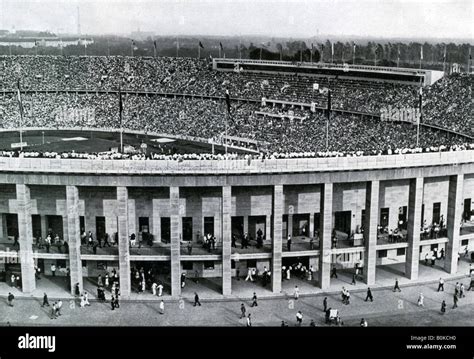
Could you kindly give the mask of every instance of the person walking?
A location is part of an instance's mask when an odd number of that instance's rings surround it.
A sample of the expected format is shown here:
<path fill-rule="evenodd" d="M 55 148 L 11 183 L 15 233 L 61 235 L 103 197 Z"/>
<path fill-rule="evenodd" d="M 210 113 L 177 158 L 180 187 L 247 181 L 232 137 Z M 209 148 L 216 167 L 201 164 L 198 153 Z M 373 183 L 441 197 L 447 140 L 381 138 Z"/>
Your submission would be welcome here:
<path fill-rule="evenodd" d="M 61 299 L 60 298 L 57 302 L 56 307 L 56 314 L 57 316 L 61 316 L 61 309 L 63 304 Z"/>
<path fill-rule="evenodd" d="M 51 319 L 57 319 L 56 314 L 57 303 L 55 301 L 52 305 L 51 310 Z"/>
<path fill-rule="evenodd" d="M 418 298 L 417 305 L 423 307 L 424 307 L 424 297 L 422 293 L 420 293 Z"/>
<path fill-rule="evenodd" d="M 43 307 L 47 306 L 49 307 L 50 305 L 48 299 L 48 297 L 46 293 L 44 293 L 43 300 L 42 308 Z"/>
<path fill-rule="evenodd" d="M 326 312 L 327 310 L 327 298 L 326 296 L 323 300 L 323 311 Z"/>
<path fill-rule="evenodd" d="M 84 292 L 84 304 L 88 306 L 90 306 L 90 304 L 88 298 L 88 293 L 86 292 Z"/>
<path fill-rule="evenodd" d="M 298 311 L 296 315 L 296 320 L 297 324 L 295 325 L 300 326 L 302 325 L 303 316 L 301 311 Z"/>
<path fill-rule="evenodd" d="M 195 294 L 194 299 L 194 305 L 192 306 L 196 307 L 196 305 L 202 306 L 201 305 L 198 294 L 196 293 L 198 292 L 193 293 Z"/>
<path fill-rule="evenodd" d="M 251 307 L 253 307 L 258 306 L 257 300 L 257 296 L 255 292 L 253 293 L 252 302 L 253 300 Z"/>
<path fill-rule="evenodd" d="M 444 291 L 444 280 L 445 279 L 441 278 L 440 277 L 437 291 L 439 292 L 440 291 Z"/>
<path fill-rule="evenodd" d="M 461 283 L 460 286 L 459 292 L 459 296 L 460 298 L 464 298 L 465 296 L 465 288 L 463 283 Z"/>
<path fill-rule="evenodd" d="M 158 286 L 156 282 L 155 281 L 152 285 L 152 292 L 153 296 L 156 296 L 157 292 L 156 293 L 157 286 Z"/>
<path fill-rule="evenodd" d="M 446 311 L 446 305 L 447 307 L 445 300 L 443 300 L 441 306 L 441 314 L 443 314 L 444 315 Z"/>
<path fill-rule="evenodd" d="M 8 303 L 9 306 L 12 307 L 14 306 L 13 301 L 14 303 L 14 298 L 15 298 L 13 294 L 10 292 L 9 291 L 7 299 Z"/>
<path fill-rule="evenodd" d="M 112 293 L 111 300 L 111 310 L 115 310 L 115 299 L 113 294 Z"/>
<path fill-rule="evenodd" d="M 351 285 L 352 283 L 352 285 L 356 285 L 356 274 L 353 274 L 352 279 Z"/>
<path fill-rule="evenodd" d="M 51 264 L 51 272 L 53 277 L 55 277 L 56 268 L 55 264 Z"/>
<path fill-rule="evenodd" d="M 297 300 L 299 299 L 299 290 L 298 286 L 295 286 L 294 293 L 294 299 Z"/>
<path fill-rule="evenodd" d="M 185 286 L 186 281 L 186 277 L 185 273 L 182 273 L 181 276 L 181 287 L 184 288 Z"/>
<path fill-rule="evenodd" d="M 247 276 L 245 280 L 246 281 L 250 280 L 252 283 L 254 280 L 252 276 L 252 269 L 250 268 L 248 268 L 248 271 Z"/>
<path fill-rule="evenodd" d="M 162 314 L 163 316 L 165 308 L 164 306 L 164 302 L 162 299 L 159 306 L 160 314 Z"/>
<path fill-rule="evenodd" d="M 458 298 L 457 294 L 454 294 L 453 297 L 453 303 L 454 301 L 453 309 L 457 308 L 458 307 L 457 302 L 458 302 Z"/>
<path fill-rule="evenodd" d="M 240 308 L 241 312 L 240 320 L 241 319 L 246 317 L 246 308 L 244 303 L 242 303 Z"/>
<path fill-rule="evenodd" d="M 158 296 L 161 297 L 163 293 L 163 286 L 161 283 L 157 286 L 158 292 Z"/>
<path fill-rule="evenodd" d="M 337 274 L 337 270 L 335 266 L 333 266 L 331 270 L 331 278 L 338 278 Z"/>
<path fill-rule="evenodd" d="M 401 292 L 401 290 L 399 286 L 399 283 L 398 278 L 396 278 L 395 283 L 393 290 L 394 293 L 396 291 Z"/>
<path fill-rule="evenodd" d="M 287 241 L 287 249 L 290 253 L 291 249 L 291 246 L 292 242 L 291 235 L 289 235 Z"/>
<path fill-rule="evenodd" d="M 456 282 L 455 287 L 455 295 L 458 296 L 460 291 L 460 286 L 459 282 Z"/>
<path fill-rule="evenodd" d="M 367 289 L 367 293 L 365 301 L 367 302 L 370 299 L 371 302 L 373 302 L 373 297 L 370 287 Z"/>
<path fill-rule="evenodd" d="M 251 327 L 252 325 L 251 318 L 251 314 L 249 313 L 247 317 L 247 321 L 246 325 L 247 327 Z"/>

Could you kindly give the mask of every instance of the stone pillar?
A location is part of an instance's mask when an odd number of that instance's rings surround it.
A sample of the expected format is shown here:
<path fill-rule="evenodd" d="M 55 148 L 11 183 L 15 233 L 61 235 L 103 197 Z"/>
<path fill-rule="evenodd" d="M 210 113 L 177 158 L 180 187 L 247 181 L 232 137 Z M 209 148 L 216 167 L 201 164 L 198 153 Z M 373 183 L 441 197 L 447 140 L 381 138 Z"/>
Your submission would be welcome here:
<path fill-rule="evenodd" d="M 180 233 L 179 228 L 180 224 L 179 211 L 179 187 L 170 187 L 170 219 L 171 253 L 171 292 L 172 296 L 181 296 L 181 288 L 180 277 L 181 273 L 180 252 L 180 240 L 179 235 Z"/>
<path fill-rule="evenodd" d="M 1 215 L 0 213 L 0 238 L 7 238 L 7 230 L 6 215 L 2 213 Z"/>
<path fill-rule="evenodd" d="M 266 241 L 267 240 L 271 239 L 272 235 L 271 234 L 271 214 L 267 215 L 266 216 L 265 235 L 265 237 Z"/>
<path fill-rule="evenodd" d="M 159 203 L 157 199 L 153 199 L 152 201 L 153 211 L 152 215 L 153 217 L 153 231 L 152 233 L 154 237 L 154 241 L 157 242 L 161 242 L 161 218 L 159 208 Z"/>
<path fill-rule="evenodd" d="M 272 248 L 272 268 L 271 272 L 272 284 L 272 293 L 281 293 L 282 277 L 281 269 L 282 265 L 282 222 L 284 201 L 283 196 L 283 185 L 274 185 L 273 206 L 273 225 Z"/>
<path fill-rule="evenodd" d="M 458 262 L 458 256 L 460 244 L 459 238 L 460 236 L 460 224 L 462 219 L 463 205 L 463 185 L 464 177 L 463 173 L 458 175 L 450 176 L 449 181 L 448 208 L 447 219 L 446 223 L 447 229 L 448 242 L 446 243 L 445 258 L 445 270 L 450 274 L 454 274 L 457 272 Z"/>
<path fill-rule="evenodd" d="M 32 225 L 31 204 L 30 189 L 27 185 L 21 184 L 17 184 L 16 189 L 18 213 L 18 224 L 20 251 L 19 250 L 20 258 L 22 285 L 22 291 L 26 293 L 32 293 L 36 288 L 36 284 L 34 268 L 35 265 L 33 257 L 33 247 L 32 249 L 33 242 Z"/>
<path fill-rule="evenodd" d="M 136 216 L 136 206 L 135 199 L 129 199 L 128 202 L 128 228 L 129 234 L 128 232 L 129 237 L 133 232 L 136 236 L 136 237 L 138 241 L 138 227 L 137 223 L 138 223 Z"/>
<path fill-rule="evenodd" d="M 311 237 L 309 238 L 314 237 L 314 213 L 310 213 L 309 217 L 308 236 Z"/>
<path fill-rule="evenodd" d="M 66 216 L 62 216 L 63 232 L 63 240 L 68 241 L 69 239 L 68 225 L 68 221 L 67 214 Z"/>
<path fill-rule="evenodd" d="M 232 277 L 231 270 L 231 186 L 222 186 L 222 234 L 221 236 L 222 240 L 222 295 L 231 295 L 231 281 Z"/>
<path fill-rule="evenodd" d="M 290 235 L 293 237 L 293 214 L 288 214 L 288 219 L 287 226 L 288 230 L 287 232 L 287 236 Z"/>
<path fill-rule="evenodd" d="M 410 180 L 409 189 L 408 217 L 407 230 L 407 239 L 408 245 L 406 253 L 405 270 L 405 276 L 411 280 L 414 280 L 418 278 L 420 250 L 420 239 L 421 217 L 424 188 L 424 178 L 415 178 Z"/>
<path fill-rule="evenodd" d="M 41 228 L 41 236 L 43 239 L 46 238 L 48 231 L 48 224 L 47 217 L 46 215 L 42 215 L 40 216 Z"/>
<path fill-rule="evenodd" d="M 333 226 L 332 222 L 333 192 L 333 183 L 325 183 L 322 185 L 321 198 L 321 229 L 319 269 L 319 279 L 320 287 L 324 290 L 329 288 L 330 284 L 331 256 L 331 234 Z"/>
<path fill-rule="evenodd" d="M 128 212 L 129 214 L 128 205 L 129 204 L 128 197 L 128 189 L 125 187 L 117 187 L 117 196 L 118 218 L 118 231 L 119 243 L 118 247 L 119 255 L 119 264 L 120 286 L 121 296 L 126 299 L 130 297 L 131 289 L 130 259 L 129 248 L 129 227 Z"/>
<path fill-rule="evenodd" d="M 67 216 L 64 218 L 67 223 L 67 230 L 69 250 L 69 264 L 70 274 L 71 294 L 75 295 L 75 288 L 76 284 L 79 284 L 79 289 L 82 294 L 83 290 L 83 276 L 82 271 L 80 230 L 79 209 L 79 192 L 77 186 L 66 186 L 66 200 Z"/>
<path fill-rule="evenodd" d="M 364 258 L 364 279 L 367 285 L 372 285 L 375 283 L 376 273 L 376 255 L 377 235 L 377 231 L 379 211 L 379 195 L 380 181 L 367 182 L 366 189 L 366 196 L 364 232 L 364 242 L 365 247 Z"/>
<path fill-rule="evenodd" d="M 243 229 L 244 233 L 250 234 L 248 233 L 249 229 L 248 227 L 249 223 L 249 217 L 245 215 L 243 217 Z"/>

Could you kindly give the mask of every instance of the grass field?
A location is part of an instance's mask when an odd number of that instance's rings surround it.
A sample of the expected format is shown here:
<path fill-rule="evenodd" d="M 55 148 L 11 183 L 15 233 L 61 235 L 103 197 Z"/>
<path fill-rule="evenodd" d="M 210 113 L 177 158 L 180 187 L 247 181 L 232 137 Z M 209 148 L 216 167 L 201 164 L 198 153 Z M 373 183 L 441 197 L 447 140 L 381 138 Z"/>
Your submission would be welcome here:
<path fill-rule="evenodd" d="M 25 151 L 54 152 L 68 152 L 72 151 L 93 153 L 109 151 L 114 148 L 120 148 L 120 132 L 67 130 L 49 130 L 45 131 L 31 130 L 27 130 L 23 132 L 23 142 L 27 144 L 24 148 Z M 147 148 L 147 154 L 156 153 L 160 154 L 187 153 L 208 153 L 212 152 L 212 147 L 209 143 L 181 140 L 177 140 L 165 137 L 124 133 L 123 138 L 124 146 L 132 146 L 136 149 L 140 149 L 141 144 L 146 142 Z M 0 132 L 0 150 L 12 150 L 12 144 L 18 144 L 20 141 L 20 135 L 18 131 L 5 132 Z M 223 153 L 224 149 L 220 146 L 215 146 L 215 153 Z"/>

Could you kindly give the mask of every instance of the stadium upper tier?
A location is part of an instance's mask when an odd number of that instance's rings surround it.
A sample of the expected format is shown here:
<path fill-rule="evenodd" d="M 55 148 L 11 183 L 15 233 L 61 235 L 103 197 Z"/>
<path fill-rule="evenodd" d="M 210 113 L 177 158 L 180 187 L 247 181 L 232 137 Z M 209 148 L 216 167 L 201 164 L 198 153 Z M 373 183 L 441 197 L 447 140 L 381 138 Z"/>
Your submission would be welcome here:
<path fill-rule="evenodd" d="M 120 87 L 125 91 L 145 91 L 222 97 L 228 89 L 232 98 L 259 101 L 263 98 L 313 104 L 324 109 L 327 105 L 327 94 L 314 89 L 314 84 L 331 90 L 331 108 L 377 115 L 385 108 L 416 108 L 419 104 L 418 89 L 414 86 L 381 82 L 298 75 L 284 75 L 275 73 L 227 72 L 214 71 L 209 61 L 190 58 L 98 57 L 20 56 L 1 56 L 0 61 L 0 87 L 3 91 L 0 114 L 2 128 L 18 127 L 18 107 L 16 101 L 17 80 L 20 79 L 25 111 L 25 125 L 44 126 L 91 125 L 73 114 L 87 111 L 94 114 L 94 126 L 118 127 L 118 94 L 91 94 L 85 95 L 60 92 L 81 90 L 96 91 L 115 91 Z M 223 101 L 172 99 L 128 95 L 124 101 L 125 127 L 209 137 L 222 135 L 226 110 Z M 301 115 L 308 120 L 289 125 L 275 119 L 262 121 L 255 111 L 262 111 L 258 105 L 232 102 L 231 134 L 275 143 L 276 149 L 297 150 L 318 150 L 325 141 L 325 127 L 323 114 L 306 111 Z M 424 89 L 423 100 L 422 122 L 469 135 L 474 136 L 471 95 L 474 76 L 465 74 L 453 74 Z M 353 118 L 339 114 L 332 116 L 330 144 L 336 148 L 347 145 L 349 149 L 372 149 L 380 146 L 405 147 L 412 143 L 415 132 L 410 125 L 397 123 L 380 123 L 380 120 Z M 420 144 L 456 144 L 457 138 L 446 139 L 444 134 L 424 128 L 420 138 Z M 45 90 L 60 91 L 56 95 L 27 93 Z"/>

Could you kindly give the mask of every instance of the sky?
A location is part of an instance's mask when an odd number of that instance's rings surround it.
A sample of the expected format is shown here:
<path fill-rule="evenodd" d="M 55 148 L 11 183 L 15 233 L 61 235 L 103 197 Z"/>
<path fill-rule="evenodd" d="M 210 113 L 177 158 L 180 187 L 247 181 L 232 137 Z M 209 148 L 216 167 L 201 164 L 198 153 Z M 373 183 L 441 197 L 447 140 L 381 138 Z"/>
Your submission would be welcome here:
<path fill-rule="evenodd" d="M 341 35 L 356 36 L 470 39 L 474 39 L 474 0 L 0 0 L 0 29 L 20 29 L 43 30 L 66 33 L 77 33 L 78 8 L 82 34 L 127 34 L 138 29 L 153 32 L 159 35 L 262 35 L 276 37 L 308 37 L 320 35 Z"/>

